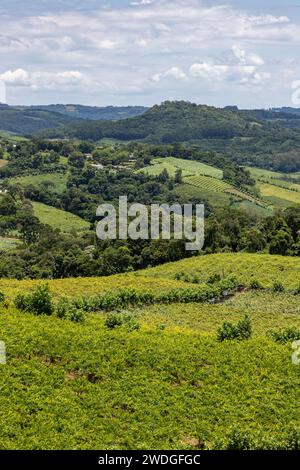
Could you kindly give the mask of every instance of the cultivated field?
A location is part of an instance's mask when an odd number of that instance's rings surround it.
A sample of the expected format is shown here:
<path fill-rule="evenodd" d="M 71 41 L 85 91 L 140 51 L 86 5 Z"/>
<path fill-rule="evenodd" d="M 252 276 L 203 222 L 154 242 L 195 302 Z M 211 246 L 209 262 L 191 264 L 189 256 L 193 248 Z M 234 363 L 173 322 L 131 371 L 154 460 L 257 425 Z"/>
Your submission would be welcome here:
<path fill-rule="evenodd" d="M 300 297 L 292 291 L 300 282 L 300 264 L 299 259 L 245 254 L 220 254 L 194 258 L 135 273 L 107 278 L 60 280 L 48 282 L 55 296 L 69 295 L 73 298 L 82 295 L 91 295 L 127 287 L 161 293 L 176 288 L 198 287 L 186 280 L 176 281 L 175 275 L 198 276 L 200 281 L 207 281 L 212 274 L 235 274 L 240 282 L 246 285 L 255 277 L 267 287 L 281 280 L 287 289 L 283 292 L 274 292 L 270 289 L 240 292 L 219 304 L 202 303 L 139 305 L 114 312 L 121 318 L 129 315 L 140 328 L 129 328 L 125 324 L 110 330 L 107 326 L 107 312 L 87 313 L 85 323 L 76 323 L 53 316 L 37 316 L 16 310 L 12 302 L 17 293 L 28 291 L 42 282 L 0 280 L 0 291 L 7 295 L 8 303 L 1 309 L 0 322 L 1 340 L 5 341 L 7 350 L 7 365 L 1 368 L 0 422 L 1 430 L 0 445 L 2 449 L 202 449 L 295 448 L 295 437 L 300 424 L 299 393 L 300 380 L 299 367 L 291 362 L 291 343 L 281 344 L 268 337 L 268 330 L 280 331 L 286 328 L 300 328 Z M 251 319 L 253 334 L 249 340 L 217 341 L 217 331 L 224 321 L 239 322 L 246 313 Z"/>

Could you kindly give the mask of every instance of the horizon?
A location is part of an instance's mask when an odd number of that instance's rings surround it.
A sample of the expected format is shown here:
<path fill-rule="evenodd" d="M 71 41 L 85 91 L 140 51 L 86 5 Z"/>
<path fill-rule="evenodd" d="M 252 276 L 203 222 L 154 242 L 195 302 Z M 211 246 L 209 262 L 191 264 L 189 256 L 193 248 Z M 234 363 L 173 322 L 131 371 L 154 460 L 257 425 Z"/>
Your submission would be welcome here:
<path fill-rule="evenodd" d="M 37 106 L 55 103 L 76 103 L 88 106 L 152 106 L 165 100 L 187 100 L 220 108 L 234 102 L 240 109 L 265 109 L 295 105 L 292 92 L 300 83 L 300 62 L 298 58 L 298 51 L 300 40 L 300 7 L 292 2 L 287 8 L 278 0 L 228 0 L 111 0 L 105 1 L 87 0 L 82 7 L 78 1 L 56 0 L 26 5 L 20 0 L 1 1 L 0 12 L 0 24 L 2 32 L 0 40 L 1 61 L 0 70 L 0 84 L 4 82 L 6 89 L 6 102 L 11 105 L 28 106 Z"/>
<path fill-rule="evenodd" d="M 228 104 L 224 106 L 218 106 L 210 105 L 206 103 L 197 103 L 193 101 L 187 100 L 179 100 L 165 100 L 160 103 L 156 103 L 151 106 L 147 106 L 142 104 L 133 105 L 129 104 L 123 105 L 124 104 L 108 105 L 103 106 L 99 105 L 91 105 L 79 103 L 55 102 L 51 102 L 43 104 L 33 104 L 29 105 L 23 104 L 15 104 L 13 105 L 6 103 L 0 101 L 0 106 L 7 106 L 12 108 L 23 107 L 37 107 L 60 106 L 76 106 L 96 108 L 123 108 L 130 107 L 128 108 L 137 107 L 135 108 L 142 107 L 148 110 L 156 106 L 160 106 L 167 102 L 173 102 L 171 103 L 179 102 L 183 102 L 193 104 L 200 106 L 212 107 L 216 109 L 236 108 L 240 111 L 264 110 L 268 111 L 274 109 L 281 109 L 288 108 L 296 110 L 300 110 L 300 106 L 294 106 L 284 105 L 279 107 L 275 107 L 277 106 L 266 108 L 267 107 L 255 108 L 257 107 L 249 108 L 242 108 L 235 104 Z"/>

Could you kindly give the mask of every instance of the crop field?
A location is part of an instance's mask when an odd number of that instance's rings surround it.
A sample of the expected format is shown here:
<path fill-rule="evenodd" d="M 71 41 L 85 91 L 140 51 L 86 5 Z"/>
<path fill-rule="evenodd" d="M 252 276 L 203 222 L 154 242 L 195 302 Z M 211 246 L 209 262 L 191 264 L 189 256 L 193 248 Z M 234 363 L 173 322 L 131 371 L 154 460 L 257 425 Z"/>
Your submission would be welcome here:
<path fill-rule="evenodd" d="M 275 293 L 271 290 L 249 290 L 241 292 L 218 304 L 197 303 L 138 306 L 114 312 L 118 316 L 131 315 L 140 327 L 131 330 L 125 325 L 108 329 L 106 312 L 88 313 L 83 324 L 53 316 L 37 316 L 17 310 L 12 303 L 14 297 L 39 285 L 42 281 L 0 280 L 0 289 L 8 300 L 0 315 L 0 339 L 6 343 L 7 365 L 1 366 L 0 385 L 0 448 L 5 449 L 184 449 L 190 450 L 242 448 L 246 448 L 281 449 L 295 448 L 295 432 L 299 431 L 300 420 L 299 393 L 300 380 L 299 367 L 293 364 L 291 343 L 282 344 L 274 341 L 267 332 L 300 327 L 300 297 L 289 291 L 300 283 L 300 264 L 298 259 L 267 255 L 221 254 L 197 257 L 140 272 L 103 278 L 77 279 L 49 281 L 50 290 L 57 296 L 89 295 L 126 286 L 144 290 L 162 291 L 190 285 L 187 281 L 177 281 L 173 278 L 180 272 L 198 276 L 204 282 L 213 274 L 235 274 L 240 281 L 247 284 L 254 276 L 268 287 L 276 280 L 284 282 L 287 291 Z M 219 342 L 217 338 L 218 329 L 224 321 L 239 322 L 247 314 L 251 318 L 252 334 L 250 339 Z"/>
<path fill-rule="evenodd" d="M 278 256 L 273 256 L 262 254 L 247 254 L 243 253 L 231 254 L 215 254 L 207 256 L 200 256 L 187 259 L 172 263 L 168 263 L 157 267 L 148 269 L 144 271 L 140 271 L 141 275 L 154 277 L 174 279 L 178 273 L 197 275 L 200 281 L 205 282 L 211 275 L 218 274 L 224 277 L 234 274 L 242 283 L 249 284 L 252 279 L 257 279 L 264 287 L 271 287 L 272 283 L 278 281 L 286 285 L 287 288 L 296 288 L 300 283 L 300 261 L 298 257 L 293 258 Z"/>
<path fill-rule="evenodd" d="M 185 183 L 190 185 L 208 190 L 212 192 L 221 193 L 226 193 L 230 195 L 235 196 L 240 199 L 249 201 L 259 206 L 267 207 L 267 204 L 251 195 L 247 193 L 241 191 L 230 184 L 222 180 L 219 180 L 215 178 L 199 175 L 196 176 L 189 176 L 184 178 Z"/>
<path fill-rule="evenodd" d="M 157 176 L 165 169 L 167 170 L 170 176 L 174 176 L 177 169 L 181 169 L 184 175 L 204 175 L 213 177 L 219 179 L 223 179 L 223 171 L 217 168 L 200 162 L 171 157 L 165 158 L 158 158 L 153 160 L 151 165 L 141 170 L 149 174 Z"/>
<path fill-rule="evenodd" d="M 44 174 L 18 177 L 9 179 L 12 184 L 20 184 L 25 187 L 32 185 L 40 187 L 44 184 L 49 183 L 48 187 L 50 191 L 52 190 L 60 194 L 61 194 L 65 191 L 67 182 L 67 174 L 56 173 Z"/>
<path fill-rule="evenodd" d="M 300 204 L 300 191 L 292 190 L 277 186 L 272 184 L 264 183 L 258 183 L 258 187 L 260 191 L 262 196 L 266 199 L 271 198 L 277 198 L 286 201 L 286 206 L 293 204 Z M 271 201 L 273 200 L 269 199 Z"/>
<path fill-rule="evenodd" d="M 33 207 L 35 216 L 41 221 L 41 223 L 49 225 L 56 229 L 57 228 L 66 233 L 72 231 L 72 230 L 79 231 L 87 230 L 89 228 L 90 224 L 76 215 L 66 212 L 44 204 L 36 202 L 32 202 Z"/>

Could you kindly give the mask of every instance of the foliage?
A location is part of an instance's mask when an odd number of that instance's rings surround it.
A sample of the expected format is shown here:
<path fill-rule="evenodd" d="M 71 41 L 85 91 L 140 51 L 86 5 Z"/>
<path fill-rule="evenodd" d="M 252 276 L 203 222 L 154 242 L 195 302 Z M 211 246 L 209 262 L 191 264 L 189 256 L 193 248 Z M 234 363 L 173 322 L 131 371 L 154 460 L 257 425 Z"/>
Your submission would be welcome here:
<path fill-rule="evenodd" d="M 37 287 L 35 291 L 31 294 L 23 295 L 25 294 L 20 294 L 16 297 L 15 302 L 16 307 L 21 310 L 34 313 L 36 315 L 52 315 L 54 311 L 54 306 L 50 289 L 48 283 Z"/>
<path fill-rule="evenodd" d="M 300 330 L 294 327 L 290 327 L 280 331 L 270 331 L 267 333 L 270 338 L 276 342 L 284 344 L 297 340 L 300 340 Z"/>
<path fill-rule="evenodd" d="M 222 326 L 218 331 L 217 338 L 219 342 L 223 342 L 225 340 L 245 340 L 250 338 L 252 334 L 251 320 L 249 316 L 245 315 L 244 319 L 241 320 L 235 325 L 229 322 L 224 322 Z"/>

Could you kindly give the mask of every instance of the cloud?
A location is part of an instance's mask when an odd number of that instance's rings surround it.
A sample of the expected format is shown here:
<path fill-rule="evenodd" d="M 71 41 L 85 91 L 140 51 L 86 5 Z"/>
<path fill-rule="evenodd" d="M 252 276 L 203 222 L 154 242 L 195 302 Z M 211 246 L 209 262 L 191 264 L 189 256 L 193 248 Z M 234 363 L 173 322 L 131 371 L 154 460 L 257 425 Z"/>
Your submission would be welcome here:
<path fill-rule="evenodd" d="M 230 68 L 226 65 L 216 65 L 212 63 L 203 62 L 201 63 L 196 63 L 191 66 L 189 70 L 190 76 L 194 78 L 202 78 L 208 80 L 224 80 L 228 74 Z"/>
<path fill-rule="evenodd" d="M 228 5 L 206 0 L 133 0 L 123 7 L 111 7 L 109 1 L 86 0 L 84 8 L 79 7 L 81 2 L 43 0 L 34 7 L 32 2 L 26 13 L 9 6 L 16 2 L 7 2 L 6 16 L 0 16 L 0 51 L 1 55 L 0 76 L 5 75 L 9 86 L 9 96 L 21 97 L 20 88 L 26 86 L 29 93 L 24 98 L 33 100 L 36 90 L 67 90 L 69 85 L 78 92 L 78 99 L 88 93 L 93 94 L 97 101 L 99 91 L 105 90 L 105 99 L 110 100 L 126 99 L 129 94 L 128 103 L 135 92 L 141 102 L 164 100 L 168 92 L 168 83 L 172 83 L 172 89 L 192 100 L 198 98 L 200 82 L 205 98 L 215 84 L 224 85 L 224 97 L 231 85 L 237 83 L 248 91 L 249 86 L 265 82 L 270 74 L 277 77 L 277 91 L 281 93 L 280 79 L 286 79 L 288 70 L 294 69 L 293 78 L 300 77 L 300 62 L 286 67 L 287 53 L 290 59 L 296 58 L 300 42 L 300 22 L 295 18 L 275 14 L 262 3 L 264 14 L 253 14 L 250 2 L 248 8 L 240 9 Z M 60 94 L 60 99 L 64 99 L 65 94 Z"/>
<path fill-rule="evenodd" d="M 10 85 L 26 87 L 30 87 L 34 89 L 49 89 L 62 87 L 67 86 L 76 86 L 81 84 L 85 82 L 86 80 L 82 73 L 78 71 L 65 71 L 56 73 L 38 72 L 30 73 L 25 70 L 20 68 L 13 71 L 9 70 L 0 75 L 0 80 L 6 84 Z"/>
<path fill-rule="evenodd" d="M 161 79 L 166 78 L 170 78 L 178 80 L 186 80 L 187 78 L 187 76 L 185 72 L 184 72 L 179 68 L 175 66 L 174 66 L 164 72 L 156 74 L 152 77 L 154 82 L 159 82 Z"/>

